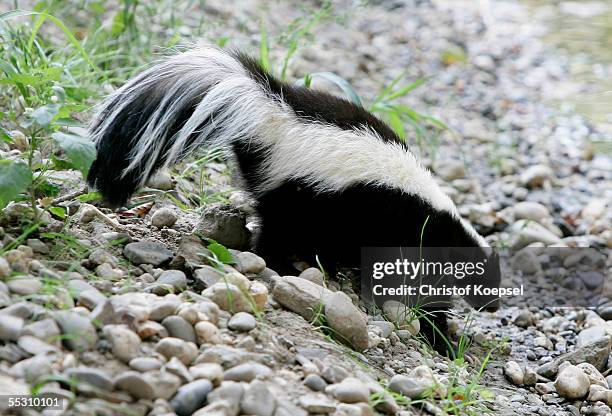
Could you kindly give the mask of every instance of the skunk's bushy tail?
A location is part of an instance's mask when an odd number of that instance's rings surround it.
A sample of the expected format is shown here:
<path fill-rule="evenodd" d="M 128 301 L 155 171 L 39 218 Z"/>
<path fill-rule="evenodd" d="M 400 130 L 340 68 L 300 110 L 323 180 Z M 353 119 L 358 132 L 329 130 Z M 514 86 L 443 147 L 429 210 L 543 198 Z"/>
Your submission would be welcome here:
<path fill-rule="evenodd" d="M 102 194 L 110 205 L 122 206 L 138 187 L 142 186 L 156 170 L 174 163 L 201 145 L 226 146 L 235 138 L 246 137 L 256 128 L 257 120 L 253 113 L 253 107 L 265 111 L 262 105 L 274 105 L 273 100 L 253 102 L 262 96 L 262 92 L 241 61 L 249 58 L 210 47 L 198 47 L 160 62 L 136 76 L 106 99 L 100 106 L 90 128 L 90 134 L 98 149 L 98 155 L 89 172 L 88 183 Z"/>

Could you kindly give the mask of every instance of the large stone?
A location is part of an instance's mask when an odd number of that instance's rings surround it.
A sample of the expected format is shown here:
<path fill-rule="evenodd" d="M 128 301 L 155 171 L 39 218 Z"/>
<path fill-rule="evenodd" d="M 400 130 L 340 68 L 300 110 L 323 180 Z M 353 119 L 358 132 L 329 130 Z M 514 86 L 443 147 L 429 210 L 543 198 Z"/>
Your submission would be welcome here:
<path fill-rule="evenodd" d="M 224 246 L 240 250 L 248 246 L 250 238 L 250 233 L 246 226 L 246 213 L 230 205 L 218 203 L 207 206 L 202 214 L 202 218 L 195 228 L 194 232 L 216 241 Z"/>
<path fill-rule="evenodd" d="M 573 400 L 582 398 L 588 393 L 590 384 L 588 376 L 579 368 L 573 365 L 567 365 L 560 371 L 554 384 L 557 392 L 562 397 Z"/>
<path fill-rule="evenodd" d="M 291 276 L 277 278 L 273 291 L 273 298 L 284 307 L 292 311 L 297 313 L 309 321 L 313 319 L 316 314 L 323 313 L 326 302 L 332 296 L 333 292 L 307 280 Z"/>
<path fill-rule="evenodd" d="M 540 242 L 546 245 L 560 244 L 561 240 L 559 237 L 545 227 L 536 222 L 522 219 L 517 221 L 509 227 L 510 237 L 510 245 L 513 250 L 518 250 L 528 245 L 536 242 Z"/>
<path fill-rule="evenodd" d="M 609 353 L 610 355 L 611 338 L 607 336 L 596 341 L 578 348 L 572 352 L 561 355 L 552 361 L 544 364 L 537 368 L 537 373 L 549 379 L 555 376 L 561 363 L 566 362 L 573 364 L 587 363 L 591 364 L 599 371 L 605 371 Z"/>
<path fill-rule="evenodd" d="M 168 262 L 172 259 L 173 255 L 171 251 L 167 249 L 164 245 L 158 242 L 148 241 L 141 241 L 127 244 L 124 249 L 124 254 L 134 265 L 146 264 L 150 264 L 156 267 Z"/>
<path fill-rule="evenodd" d="M 254 305 L 249 298 L 248 293 L 241 290 L 240 288 L 233 284 L 220 281 L 209 288 L 202 292 L 203 296 L 207 297 L 217 304 L 223 310 L 235 313 L 240 312 L 253 312 Z"/>
<path fill-rule="evenodd" d="M 3 314 L 0 318 L 0 340 L 5 341 L 17 341 L 21 333 L 24 326 L 24 321 L 20 317 L 14 316 L 7 314 Z"/>
<path fill-rule="evenodd" d="M 187 285 L 187 278 L 184 272 L 177 270 L 167 270 L 162 272 L 158 279 L 157 279 L 156 283 L 160 284 L 171 285 L 175 292 L 185 291 Z"/>
<path fill-rule="evenodd" d="M 348 295 L 342 292 L 334 292 L 327 300 L 325 306 L 325 316 L 329 325 L 335 332 L 341 340 L 346 342 L 358 351 L 362 351 L 368 347 L 369 343 L 369 338 L 367 330 L 367 321 L 362 313 L 352 302 Z"/>

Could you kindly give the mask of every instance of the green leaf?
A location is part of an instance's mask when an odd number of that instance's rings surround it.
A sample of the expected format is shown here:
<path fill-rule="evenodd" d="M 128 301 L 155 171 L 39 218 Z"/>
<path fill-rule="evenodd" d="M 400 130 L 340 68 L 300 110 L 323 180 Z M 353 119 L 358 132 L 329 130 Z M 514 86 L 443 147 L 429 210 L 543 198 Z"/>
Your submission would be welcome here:
<path fill-rule="evenodd" d="M 266 72 L 270 71 L 269 51 L 268 44 L 268 39 L 266 30 L 263 21 L 260 25 L 260 51 L 259 61 L 262 67 Z"/>
<path fill-rule="evenodd" d="M 58 114 L 60 107 L 58 104 L 50 104 L 38 108 L 32 112 L 29 116 L 32 119 L 41 127 L 48 127 L 54 119 Z"/>
<path fill-rule="evenodd" d="M 100 200 L 103 198 L 101 194 L 97 192 L 90 192 L 79 196 L 77 199 L 81 202 L 85 203 L 93 201 Z"/>
<path fill-rule="evenodd" d="M 211 251 L 217 258 L 221 263 L 227 264 L 231 264 L 235 263 L 232 255 L 226 247 L 219 243 L 213 242 L 207 246 L 207 249 Z"/>
<path fill-rule="evenodd" d="M 362 107 L 362 102 L 358 94 L 353 88 L 348 81 L 336 74 L 331 72 L 318 72 L 310 75 L 310 82 L 316 78 L 322 78 L 338 86 L 350 101 L 359 106 Z M 303 80 L 298 80 L 297 84 L 303 86 L 306 82 Z"/>
<path fill-rule="evenodd" d="M 83 173 L 83 176 L 86 177 L 90 167 L 96 157 L 96 149 L 94 143 L 88 139 L 76 135 L 57 132 L 51 135 L 52 137 L 62 149 L 74 167 Z"/>
<path fill-rule="evenodd" d="M 28 187 L 32 182 L 32 173 L 27 165 L 23 163 L 7 160 L 0 160 L 0 209 L 4 208 L 10 202 L 14 200 L 22 193 L 27 191 Z"/>
<path fill-rule="evenodd" d="M 11 140 L 13 140 L 11 135 L 4 127 L 0 126 L 0 140 L 10 143 L 13 141 Z"/>
<path fill-rule="evenodd" d="M 50 213 L 62 219 L 65 219 L 66 217 L 66 213 L 65 208 L 57 206 L 53 207 L 51 207 L 48 209 Z"/>

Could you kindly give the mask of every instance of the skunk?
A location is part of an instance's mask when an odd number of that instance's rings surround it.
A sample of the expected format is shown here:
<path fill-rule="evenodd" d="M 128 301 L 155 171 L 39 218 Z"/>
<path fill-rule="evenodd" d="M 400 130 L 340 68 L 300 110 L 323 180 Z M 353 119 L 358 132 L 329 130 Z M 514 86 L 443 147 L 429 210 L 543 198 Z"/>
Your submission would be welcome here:
<path fill-rule="evenodd" d="M 254 242 L 254 248 L 271 266 L 283 270 L 292 256 L 313 261 L 316 255 L 327 264 L 359 267 L 361 247 L 429 246 L 486 247 L 485 241 L 458 213 L 454 204 L 391 128 L 363 108 L 342 98 L 323 92 L 282 82 L 270 74 L 255 60 L 241 52 L 227 52 L 214 47 L 202 46 L 172 56 L 137 75 L 104 101 L 90 127 L 91 136 L 99 151 L 88 175 L 88 183 L 100 192 L 111 206 L 120 206 L 159 169 L 173 164 L 202 147 L 222 147 L 236 166 L 244 189 L 254 198 L 261 228 Z M 446 333 L 446 320 L 436 316 L 437 323 Z M 427 232 L 421 237 L 421 228 L 427 219 Z M 438 351 L 446 347 L 435 341 Z"/>

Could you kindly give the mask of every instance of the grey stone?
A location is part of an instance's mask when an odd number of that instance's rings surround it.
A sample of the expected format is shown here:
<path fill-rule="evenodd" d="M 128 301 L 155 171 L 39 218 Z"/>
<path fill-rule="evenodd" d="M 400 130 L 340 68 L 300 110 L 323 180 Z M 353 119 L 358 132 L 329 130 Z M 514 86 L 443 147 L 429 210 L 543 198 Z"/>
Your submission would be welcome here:
<path fill-rule="evenodd" d="M 173 374 L 179 377 L 183 383 L 188 383 L 194 380 L 186 366 L 176 357 L 172 357 L 163 367 L 164 370 Z"/>
<path fill-rule="evenodd" d="M 60 330 L 57 324 L 53 319 L 48 318 L 38 321 L 32 322 L 24 327 L 21 333 L 22 336 L 28 335 L 36 337 L 46 342 L 50 342 L 56 340 L 60 334 Z"/>
<path fill-rule="evenodd" d="M 557 372 L 561 363 L 566 362 L 573 364 L 588 363 L 593 365 L 597 370 L 601 371 L 605 370 L 606 365 L 610 351 L 610 346 L 611 340 L 609 336 L 578 348 L 572 352 L 564 354 L 556 358 L 552 361 L 544 364 L 537 368 L 537 374 L 551 379 Z"/>
<path fill-rule="evenodd" d="M 116 388 L 126 391 L 134 397 L 138 399 L 154 400 L 156 397 L 155 387 L 145 378 L 143 374 L 133 371 L 127 371 L 119 375 L 115 380 Z"/>
<path fill-rule="evenodd" d="M 508 361 L 504 366 L 503 370 L 506 377 L 515 385 L 519 386 L 524 383 L 524 374 L 522 369 L 518 363 L 514 361 Z"/>
<path fill-rule="evenodd" d="M 19 337 L 18 342 L 19 347 L 30 354 L 34 355 L 43 354 L 56 353 L 60 353 L 60 349 L 57 347 L 41 340 L 41 339 L 28 335 L 23 335 Z"/>
<path fill-rule="evenodd" d="M 324 391 L 328 384 L 323 378 L 316 374 L 310 374 L 305 377 L 303 384 L 309 388 L 314 391 Z"/>
<path fill-rule="evenodd" d="M 383 303 L 383 313 L 390 322 L 394 323 L 397 328 L 401 330 L 408 330 L 412 336 L 416 336 L 420 330 L 420 321 L 412 314 L 411 309 L 402 303 L 394 300 L 389 300 Z"/>
<path fill-rule="evenodd" d="M 588 393 L 590 384 L 588 376 L 579 368 L 573 365 L 567 365 L 560 371 L 554 384 L 557 392 L 562 397 L 573 400 L 582 398 Z"/>
<path fill-rule="evenodd" d="M 236 263 L 236 268 L 239 272 L 247 274 L 247 273 L 256 274 L 260 273 L 265 270 L 266 266 L 265 260 L 251 252 L 240 252 L 234 256 Z"/>
<path fill-rule="evenodd" d="M 334 293 L 326 289 L 321 286 L 299 277 L 286 276 L 277 278 L 273 291 L 273 298 L 281 305 L 290 310 L 299 314 L 307 320 L 312 320 L 316 312 L 322 312 L 327 299 Z"/>
<path fill-rule="evenodd" d="M 607 336 L 607 332 L 605 328 L 601 326 L 593 326 L 582 330 L 578 335 L 576 339 L 576 346 L 581 347 L 597 341 Z"/>
<path fill-rule="evenodd" d="M 158 352 L 168 359 L 169 359 L 175 356 L 179 359 L 186 365 L 188 365 L 195 360 L 198 351 L 197 346 L 193 343 L 185 341 L 179 338 L 167 337 L 162 339 L 156 344 L 155 349 Z"/>
<path fill-rule="evenodd" d="M 231 381 L 223 381 L 220 386 L 208 394 L 208 402 L 211 403 L 220 402 L 227 403 L 230 411 L 233 416 L 239 413 L 241 400 L 244 393 L 244 388 L 242 383 Z"/>
<path fill-rule="evenodd" d="M 318 268 L 310 267 L 301 272 L 299 276 L 300 278 L 304 279 L 321 286 L 324 286 L 324 276 L 323 274 Z"/>
<path fill-rule="evenodd" d="M 153 370 L 157 370 L 161 368 L 163 364 L 160 360 L 152 357 L 137 357 L 132 359 L 129 363 L 129 367 L 135 370 L 140 372 L 144 372 Z"/>
<path fill-rule="evenodd" d="M 167 330 L 169 335 L 172 337 L 179 338 L 189 342 L 195 343 L 197 342 L 195 330 L 191 324 L 181 317 L 175 315 L 166 317 L 161 323 Z"/>
<path fill-rule="evenodd" d="M 43 285 L 40 279 L 30 276 L 18 276 L 10 279 L 6 283 L 10 291 L 15 294 L 22 296 L 27 296 L 32 295 L 36 293 L 41 289 Z"/>
<path fill-rule="evenodd" d="M 103 370 L 96 368 L 80 366 L 81 367 L 71 368 L 65 371 L 65 375 L 69 378 L 73 378 L 80 382 L 84 382 L 92 385 L 97 388 L 104 390 L 111 391 L 114 389 L 114 383 L 110 375 Z"/>
<path fill-rule="evenodd" d="M 191 382 L 180 387 L 174 396 L 170 401 L 170 405 L 177 416 L 189 416 L 202 407 L 206 402 L 208 394 L 212 391 L 213 387 L 212 383 L 208 380 L 202 379 Z"/>
<path fill-rule="evenodd" d="M 339 335 L 341 340 L 347 342 L 358 351 L 362 351 L 368 347 L 369 343 L 369 338 L 367 330 L 367 320 L 356 306 L 354 306 L 350 298 L 344 292 L 335 292 L 327 300 L 325 306 L 325 316 L 330 327 Z"/>
<path fill-rule="evenodd" d="M 415 368 L 406 375 L 396 375 L 392 377 L 389 383 L 389 389 L 412 399 L 420 397 L 424 394 L 432 391 L 439 385 L 431 369 L 424 365 Z"/>
<path fill-rule="evenodd" d="M 268 367 L 262 364 L 254 362 L 246 362 L 248 363 L 241 364 L 231 368 L 225 371 L 224 376 L 224 380 L 238 381 L 242 381 L 249 382 L 258 377 L 268 377 L 272 374 L 272 370 Z"/>
<path fill-rule="evenodd" d="M 64 345 L 69 349 L 78 351 L 83 350 L 88 350 L 92 348 L 98 340 L 98 336 L 96 330 L 88 318 L 81 315 L 75 312 L 69 311 L 58 311 L 53 314 L 53 317 L 64 335 L 63 340 Z"/>
<path fill-rule="evenodd" d="M 228 324 L 228 328 L 240 332 L 247 332 L 255 328 L 257 324 L 257 322 L 254 316 L 248 313 L 244 312 L 238 312 L 229 320 Z"/>
<path fill-rule="evenodd" d="M 336 405 L 330 399 L 323 395 L 306 394 L 299 397 L 299 403 L 307 412 L 317 414 L 328 414 L 333 413 L 336 409 Z"/>
<path fill-rule="evenodd" d="M 273 416 L 276 406 L 276 399 L 267 387 L 266 383 L 260 380 L 253 380 L 245 390 L 241 402 L 241 413 L 262 416 Z"/>
<path fill-rule="evenodd" d="M 125 363 L 129 363 L 134 358 L 138 357 L 140 353 L 141 339 L 137 334 L 124 325 L 106 325 L 103 329 L 104 336 L 108 339 L 112 346 L 112 352 L 118 359 Z"/>
<path fill-rule="evenodd" d="M 325 367 L 320 375 L 328 382 L 333 384 L 338 383 L 348 377 L 349 373 L 343 368 L 337 365 L 332 364 Z"/>
<path fill-rule="evenodd" d="M 166 270 L 160 275 L 156 282 L 159 284 L 165 284 L 170 285 L 177 291 L 182 291 L 186 289 L 187 285 L 187 278 L 184 272 L 177 270 Z"/>
<path fill-rule="evenodd" d="M 227 247 L 240 250 L 248 246 L 250 238 L 250 233 L 246 226 L 246 213 L 230 205 L 218 203 L 207 206 L 203 213 L 200 221 L 193 232 L 201 234 L 218 242 Z"/>
<path fill-rule="evenodd" d="M 220 280 L 225 273 L 221 272 L 213 267 L 212 266 L 204 265 L 203 267 L 198 269 L 194 271 L 194 279 L 196 283 L 196 287 L 202 290 L 212 286 Z"/>
<path fill-rule="evenodd" d="M 175 213 L 170 209 L 166 208 L 157 209 L 153 214 L 151 218 L 151 224 L 158 228 L 168 227 L 172 227 L 177 221 L 177 217 Z"/>
<path fill-rule="evenodd" d="M 135 265 L 146 264 L 150 264 L 156 267 L 168 262 L 172 259 L 173 255 L 171 251 L 166 248 L 163 244 L 157 242 L 147 241 L 128 243 L 124 248 L 123 254 Z"/>
<path fill-rule="evenodd" d="M 355 403 L 368 403 L 370 392 L 368 387 L 363 382 L 356 378 L 352 377 L 349 377 L 344 379 L 341 383 L 331 385 L 326 388 L 326 392 L 332 395 L 336 399 L 341 402 L 350 404 Z"/>
<path fill-rule="evenodd" d="M 0 318 L 0 340 L 7 341 L 17 341 L 21 333 L 24 326 L 24 321 L 20 317 L 4 314 Z"/>

